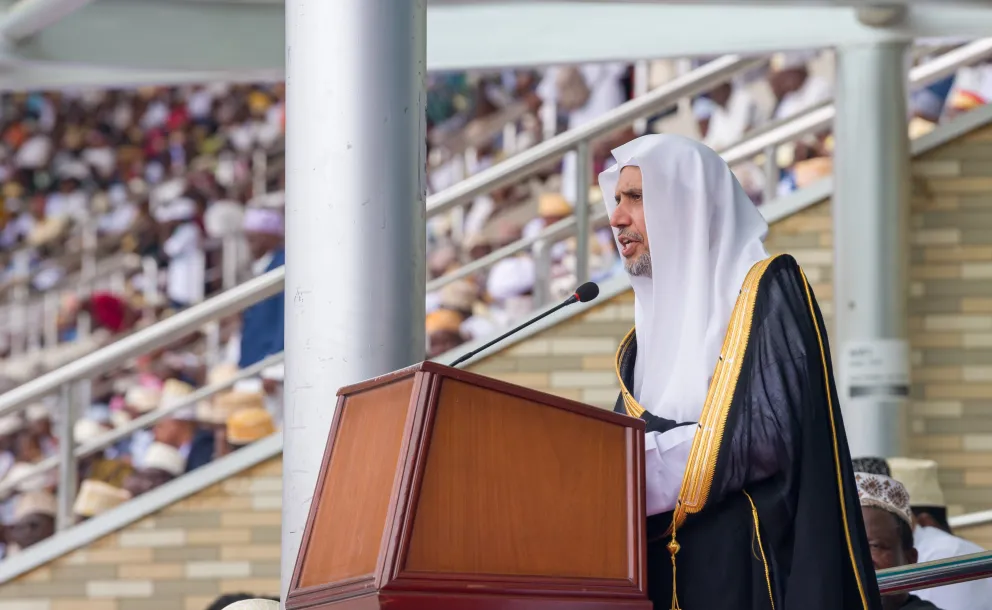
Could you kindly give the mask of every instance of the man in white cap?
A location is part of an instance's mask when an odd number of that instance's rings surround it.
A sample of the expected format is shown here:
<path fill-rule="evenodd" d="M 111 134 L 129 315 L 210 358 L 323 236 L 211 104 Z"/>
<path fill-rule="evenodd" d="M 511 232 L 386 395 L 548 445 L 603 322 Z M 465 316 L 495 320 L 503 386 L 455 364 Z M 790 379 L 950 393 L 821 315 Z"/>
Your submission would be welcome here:
<path fill-rule="evenodd" d="M 913 545 L 912 523 L 913 519 L 909 504 L 909 494 L 901 483 L 884 475 L 858 472 L 856 476 L 859 499 L 874 568 L 878 570 L 893 568 L 917 563 L 917 552 Z M 907 592 L 882 596 L 882 610 L 946 610 Z"/>
<path fill-rule="evenodd" d="M 24 493 L 17 498 L 12 518 L 12 523 L 7 527 L 6 536 L 8 542 L 22 550 L 35 544 L 53 535 L 55 530 L 56 500 L 51 492 L 39 490 Z"/>
<path fill-rule="evenodd" d="M 151 444 L 146 453 L 142 467 L 128 476 L 123 483 L 123 488 L 135 497 L 161 486 L 184 473 L 186 466 L 186 459 L 178 449 L 164 443 L 156 442 Z"/>
<path fill-rule="evenodd" d="M 770 257 L 763 243 L 768 227 L 720 156 L 698 142 L 677 136 L 649 134 L 612 151 L 617 164 L 599 175 L 600 186 L 635 298 L 635 329 L 622 341 L 616 360 L 622 390 L 615 411 L 645 420 L 648 591 L 656 607 L 716 610 L 750 608 L 821 610 L 878 610 L 880 603 L 858 503 L 854 476 L 832 374 L 825 328 L 815 298 L 797 262 L 790 256 Z"/>
<path fill-rule="evenodd" d="M 238 364 L 239 368 L 245 368 L 260 361 L 269 356 L 284 351 L 284 296 L 281 292 L 246 309 L 242 318 L 240 357 Z M 284 232 L 284 221 L 281 211 L 267 208 L 247 208 L 244 218 L 244 231 L 253 260 L 253 273 L 257 276 L 285 265 Z"/>
<path fill-rule="evenodd" d="M 203 234 L 197 219 L 201 211 L 197 203 L 191 198 L 181 197 L 174 200 L 160 209 L 157 218 L 169 235 L 162 247 L 165 254 L 169 257 L 167 291 L 167 295 L 173 308 L 183 308 L 201 301 L 204 297 L 205 269 L 205 255 L 203 249 Z"/>
<path fill-rule="evenodd" d="M 914 519 L 913 537 L 920 563 L 983 552 L 983 547 L 953 535 L 947 517 L 947 510 L 943 492 L 939 484 L 937 463 L 929 460 L 895 457 L 888 460 L 892 476 L 906 487 Z M 992 580 L 982 579 L 968 582 L 922 590 L 916 593 L 921 598 L 929 601 L 944 610 L 992 610 Z"/>

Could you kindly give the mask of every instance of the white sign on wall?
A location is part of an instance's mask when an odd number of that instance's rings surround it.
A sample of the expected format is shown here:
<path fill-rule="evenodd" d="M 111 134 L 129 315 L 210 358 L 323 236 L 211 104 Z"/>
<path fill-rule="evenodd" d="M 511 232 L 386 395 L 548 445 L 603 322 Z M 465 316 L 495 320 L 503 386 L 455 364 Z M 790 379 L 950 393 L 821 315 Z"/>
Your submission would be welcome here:
<path fill-rule="evenodd" d="M 842 378 L 841 401 L 856 401 L 860 399 L 908 399 L 910 388 L 910 363 L 908 341 L 896 339 L 876 339 L 861 341 L 849 341 L 844 343 L 840 360 Z"/>

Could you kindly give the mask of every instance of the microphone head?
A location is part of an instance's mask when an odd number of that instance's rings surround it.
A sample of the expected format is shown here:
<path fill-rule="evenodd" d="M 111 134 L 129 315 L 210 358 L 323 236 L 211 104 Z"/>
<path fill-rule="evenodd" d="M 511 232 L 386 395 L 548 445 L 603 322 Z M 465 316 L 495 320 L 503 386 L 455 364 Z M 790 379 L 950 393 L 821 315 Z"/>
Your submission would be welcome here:
<path fill-rule="evenodd" d="M 599 294 L 599 286 L 594 282 L 586 282 L 577 288 L 574 295 L 579 302 L 588 302 L 594 300 Z"/>

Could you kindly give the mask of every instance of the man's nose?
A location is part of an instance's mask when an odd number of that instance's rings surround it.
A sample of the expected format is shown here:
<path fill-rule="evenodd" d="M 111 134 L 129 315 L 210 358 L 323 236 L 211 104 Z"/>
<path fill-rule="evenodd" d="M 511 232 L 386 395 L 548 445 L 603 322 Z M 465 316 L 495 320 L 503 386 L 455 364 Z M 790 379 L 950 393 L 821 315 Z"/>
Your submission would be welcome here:
<path fill-rule="evenodd" d="M 610 217 L 610 223 L 613 228 L 621 229 L 631 224 L 629 216 L 623 209 L 622 206 L 617 206 Z"/>

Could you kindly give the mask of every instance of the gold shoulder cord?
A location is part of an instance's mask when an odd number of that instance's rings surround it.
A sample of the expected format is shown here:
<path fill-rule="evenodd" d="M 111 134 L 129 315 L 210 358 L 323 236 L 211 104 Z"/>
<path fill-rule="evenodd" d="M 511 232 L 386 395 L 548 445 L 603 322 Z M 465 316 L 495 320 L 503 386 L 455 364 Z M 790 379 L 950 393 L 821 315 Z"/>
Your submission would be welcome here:
<path fill-rule="evenodd" d="M 673 587 L 672 610 L 679 610 L 676 587 L 676 556 L 681 547 L 676 538 L 676 532 L 689 514 L 699 512 L 705 504 L 712 484 L 716 462 L 734 392 L 748 341 L 759 281 L 776 256 L 753 264 L 743 283 L 730 319 L 719 359 L 711 381 L 695 435 L 671 525 L 664 535 L 672 535 L 667 547 L 671 555 L 673 567 Z M 627 415 L 639 417 L 646 411 L 633 397 L 620 375 L 620 363 L 633 338 L 636 329 L 632 329 L 624 338 L 617 353 L 616 370 Z"/>

